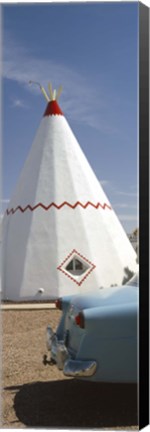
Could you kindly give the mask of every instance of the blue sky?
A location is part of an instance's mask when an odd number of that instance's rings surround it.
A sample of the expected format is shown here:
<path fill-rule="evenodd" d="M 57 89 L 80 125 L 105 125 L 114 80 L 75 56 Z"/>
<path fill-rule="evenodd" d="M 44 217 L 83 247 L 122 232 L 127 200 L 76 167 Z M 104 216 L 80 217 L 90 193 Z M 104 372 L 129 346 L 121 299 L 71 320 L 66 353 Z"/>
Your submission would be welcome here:
<path fill-rule="evenodd" d="M 127 232 L 131 232 L 137 225 L 137 208 L 138 192 L 137 188 L 138 144 L 138 3 L 130 3 L 102 3 L 30 4 L 2 5 L 2 12 L 3 80 L 2 114 L 3 126 L 3 210 L 7 206 L 19 177 L 22 168 L 29 151 L 38 126 L 44 111 L 46 102 L 38 88 L 28 84 L 29 80 L 39 81 L 46 89 L 49 80 L 56 89 L 62 83 L 63 91 L 59 103 L 85 154 L 103 187 L 113 207 Z"/>

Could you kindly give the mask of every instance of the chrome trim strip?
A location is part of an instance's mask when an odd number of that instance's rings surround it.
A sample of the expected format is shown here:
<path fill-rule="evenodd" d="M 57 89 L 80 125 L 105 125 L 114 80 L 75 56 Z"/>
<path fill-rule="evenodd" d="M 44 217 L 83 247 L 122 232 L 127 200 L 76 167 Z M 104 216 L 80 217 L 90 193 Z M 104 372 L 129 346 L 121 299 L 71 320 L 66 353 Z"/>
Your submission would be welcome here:
<path fill-rule="evenodd" d="M 47 348 L 50 352 L 51 350 L 51 358 L 55 363 L 56 361 L 58 369 L 62 370 L 65 362 L 69 356 L 69 354 L 66 346 L 65 345 L 63 340 L 58 340 L 57 335 L 55 334 L 50 326 L 48 326 L 46 332 L 46 336 Z"/>
<path fill-rule="evenodd" d="M 52 344 L 52 340 L 54 336 L 54 333 L 50 325 L 48 325 L 46 331 L 46 345 L 48 350 L 51 350 Z"/>
<path fill-rule="evenodd" d="M 69 356 L 68 351 L 66 347 L 63 342 L 64 341 L 59 341 L 57 345 L 57 349 L 56 360 L 58 369 L 63 370 L 64 365 L 66 360 L 67 360 Z"/>

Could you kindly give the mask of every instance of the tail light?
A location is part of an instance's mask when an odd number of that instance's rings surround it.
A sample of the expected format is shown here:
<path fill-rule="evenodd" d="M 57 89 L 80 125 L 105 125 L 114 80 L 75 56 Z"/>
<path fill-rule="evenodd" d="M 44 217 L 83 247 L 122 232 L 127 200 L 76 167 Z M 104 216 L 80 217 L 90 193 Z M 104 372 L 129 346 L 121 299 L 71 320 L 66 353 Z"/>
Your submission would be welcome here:
<path fill-rule="evenodd" d="M 84 316 L 82 312 L 78 312 L 80 313 L 76 316 L 75 317 L 75 321 L 77 325 L 81 328 L 84 328 L 85 327 Z"/>
<path fill-rule="evenodd" d="M 62 300 L 63 299 L 60 298 L 56 299 L 55 304 L 56 308 L 60 310 L 62 310 Z"/>

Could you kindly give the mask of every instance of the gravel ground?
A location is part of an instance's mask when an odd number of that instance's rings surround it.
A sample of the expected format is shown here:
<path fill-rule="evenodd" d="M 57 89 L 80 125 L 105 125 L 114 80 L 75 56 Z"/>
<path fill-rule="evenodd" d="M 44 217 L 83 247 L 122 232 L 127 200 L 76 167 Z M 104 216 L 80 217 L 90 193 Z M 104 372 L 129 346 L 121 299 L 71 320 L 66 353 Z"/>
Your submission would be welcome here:
<path fill-rule="evenodd" d="M 50 428 L 69 428 L 126 429 L 138 429 L 137 410 L 137 389 L 135 385 L 114 385 L 84 382 L 64 377 L 63 373 L 57 370 L 56 366 L 43 365 L 42 361 L 43 355 L 46 351 L 45 344 L 45 328 L 49 322 L 53 328 L 56 328 L 61 312 L 54 310 L 50 310 L 8 311 L 2 311 L 3 344 L 2 353 L 2 421 L 1 428 L 29 428 L 33 427 Z"/>

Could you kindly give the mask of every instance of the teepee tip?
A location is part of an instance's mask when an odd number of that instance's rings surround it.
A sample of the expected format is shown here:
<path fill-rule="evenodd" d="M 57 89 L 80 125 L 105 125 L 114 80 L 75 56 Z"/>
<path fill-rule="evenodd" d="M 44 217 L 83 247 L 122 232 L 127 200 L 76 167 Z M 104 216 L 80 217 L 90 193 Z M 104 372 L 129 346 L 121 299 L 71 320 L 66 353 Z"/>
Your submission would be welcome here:
<path fill-rule="evenodd" d="M 53 85 L 49 82 L 48 84 L 49 96 L 42 85 L 38 82 L 30 80 L 29 83 L 30 84 L 34 84 L 39 86 L 41 91 L 43 94 L 46 100 L 49 102 L 53 101 L 58 100 L 58 99 L 60 96 L 62 92 L 62 86 L 60 85 L 57 91 L 55 88 L 53 91 L 52 86 Z"/>

